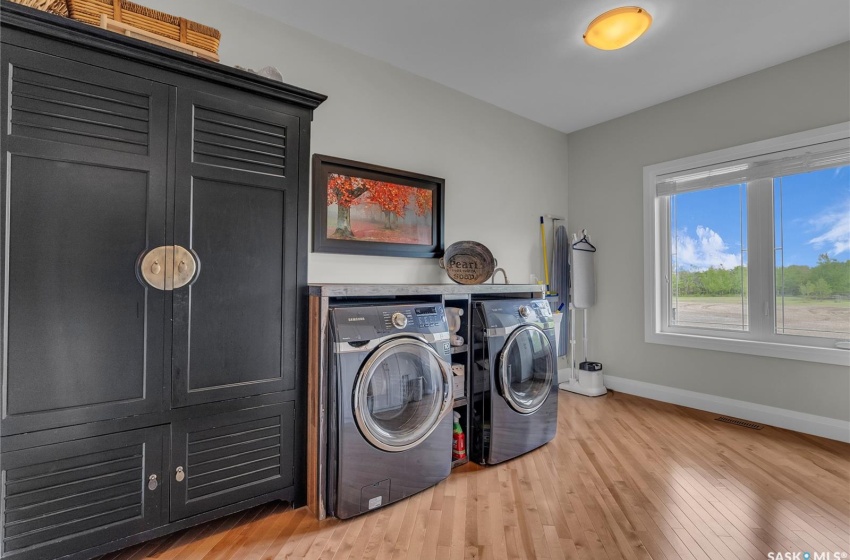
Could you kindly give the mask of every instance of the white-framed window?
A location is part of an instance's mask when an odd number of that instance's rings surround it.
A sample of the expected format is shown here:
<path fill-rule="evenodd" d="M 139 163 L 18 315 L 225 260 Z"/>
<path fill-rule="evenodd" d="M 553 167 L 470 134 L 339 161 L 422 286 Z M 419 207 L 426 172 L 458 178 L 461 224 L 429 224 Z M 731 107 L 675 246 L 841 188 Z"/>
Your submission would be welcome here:
<path fill-rule="evenodd" d="M 850 122 L 831 126 L 644 167 L 645 293 L 645 338 L 648 342 L 752 354 L 850 366 Z"/>

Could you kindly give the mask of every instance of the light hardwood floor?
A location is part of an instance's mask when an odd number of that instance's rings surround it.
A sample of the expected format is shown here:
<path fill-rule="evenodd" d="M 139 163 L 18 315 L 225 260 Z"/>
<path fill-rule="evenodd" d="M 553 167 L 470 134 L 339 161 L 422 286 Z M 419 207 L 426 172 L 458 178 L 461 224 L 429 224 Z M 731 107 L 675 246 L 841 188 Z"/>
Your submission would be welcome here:
<path fill-rule="evenodd" d="M 447 481 L 412 498 L 346 522 L 330 519 L 319 523 L 305 509 L 287 510 L 283 504 L 271 504 L 103 557 L 110 560 L 173 559 L 239 560 L 298 558 L 344 559 L 377 558 L 445 559 L 456 558 L 542 558 L 767 559 L 769 552 L 850 552 L 850 445 L 767 427 L 760 431 L 715 422 L 716 415 L 618 393 L 595 399 L 560 392 L 559 431 L 554 442 L 511 462 L 486 468 L 468 465 L 455 470 Z"/>

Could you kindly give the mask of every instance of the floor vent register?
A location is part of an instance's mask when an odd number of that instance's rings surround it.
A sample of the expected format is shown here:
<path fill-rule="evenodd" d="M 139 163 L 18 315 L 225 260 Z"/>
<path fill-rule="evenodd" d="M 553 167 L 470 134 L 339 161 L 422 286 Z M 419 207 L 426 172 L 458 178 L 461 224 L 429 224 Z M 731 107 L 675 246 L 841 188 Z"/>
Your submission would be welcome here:
<path fill-rule="evenodd" d="M 756 430 L 761 430 L 764 426 L 756 423 L 734 418 L 729 417 L 725 416 L 721 416 L 715 419 L 716 420 L 722 422 Z"/>

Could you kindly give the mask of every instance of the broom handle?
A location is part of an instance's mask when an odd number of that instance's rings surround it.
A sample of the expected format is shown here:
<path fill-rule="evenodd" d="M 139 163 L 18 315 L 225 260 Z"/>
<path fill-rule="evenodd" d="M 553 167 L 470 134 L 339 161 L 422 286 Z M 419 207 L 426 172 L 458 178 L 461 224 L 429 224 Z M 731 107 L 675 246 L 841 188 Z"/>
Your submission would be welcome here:
<path fill-rule="evenodd" d="M 547 253 L 545 235 L 545 229 L 544 218 L 542 215 L 540 218 L 540 226 L 542 245 L 542 252 L 544 268 L 545 280 L 547 292 L 552 290 L 549 284 L 549 277 L 547 257 Z"/>

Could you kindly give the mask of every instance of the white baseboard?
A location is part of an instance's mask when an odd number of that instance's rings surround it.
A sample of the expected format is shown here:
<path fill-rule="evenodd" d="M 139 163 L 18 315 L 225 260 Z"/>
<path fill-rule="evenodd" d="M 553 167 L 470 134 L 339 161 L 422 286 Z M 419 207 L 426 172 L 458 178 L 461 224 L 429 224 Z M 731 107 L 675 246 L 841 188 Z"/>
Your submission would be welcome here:
<path fill-rule="evenodd" d="M 774 407 L 732 399 L 613 376 L 605 375 L 604 380 L 606 387 L 620 392 L 715 413 L 752 421 L 768 425 L 835 440 L 850 443 L 850 422 Z"/>

